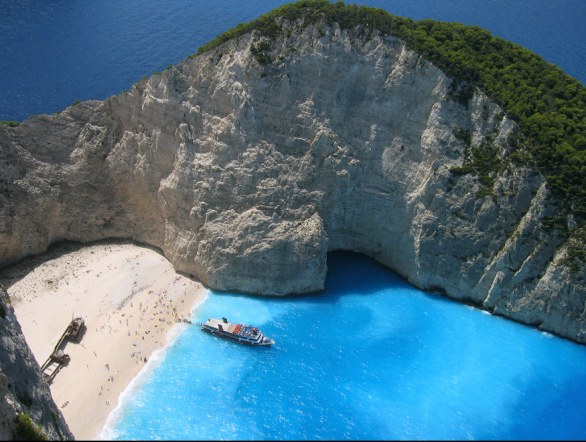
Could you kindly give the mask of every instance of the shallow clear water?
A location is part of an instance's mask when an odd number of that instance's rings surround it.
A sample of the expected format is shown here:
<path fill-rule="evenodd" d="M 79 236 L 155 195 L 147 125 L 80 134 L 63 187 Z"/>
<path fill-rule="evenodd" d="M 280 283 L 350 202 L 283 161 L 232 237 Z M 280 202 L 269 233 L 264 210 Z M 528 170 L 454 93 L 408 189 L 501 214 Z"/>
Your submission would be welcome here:
<path fill-rule="evenodd" d="M 330 255 L 326 293 L 285 299 L 257 298 L 233 294 L 210 293 L 206 301 L 196 310 L 193 322 L 224 316 L 234 322 L 253 323 L 277 341 L 273 348 L 248 347 L 203 333 L 198 326 L 188 326 L 156 365 L 126 397 L 102 436 L 119 439 L 454 439 L 586 439 L 586 348 L 452 301 L 417 290 L 386 269 L 364 256 L 338 252 Z"/>
<path fill-rule="evenodd" d="M 258 325 L 278 343 L 271 349 L 248 348 L 201 333 L 198 327 L 187 327 L 167 353 L 148 362 L 153 369 L 127 392 L 118 416 L 104 435 L 121 439 L 511 439 L 585 439 L 586 348 L 414 289 L 364 257 L 336 253 L 329 262 L 328 291 L 319 295 L 282 299 L 263 299 L 212 293 L 196 314 L 195 321 L 218 315 Z M 0 0 L 0 120 L 21 120 L 35 114 L 60 111 L 76 100 L 102 99 L 127 89 L 139 79 L 184 59 L 220 33 L 289 1 L 285 0 L 51 0 Z M 358 4 L 382 7 L 391 13 L 416 19 L 429 18 L 482 26 L 495 34 L 529 48 L 586 83 L 586 0 L 357 0 Z"/>
<path fill-rule="evenodd" d="M 77 100 L 102 99 L 128 89 L 143 76 L 148 76 L 182 60 L 219 34 L 288 2 L 284 0 L 61 0 L 0 0 L 0 120 L 22 120 L 32 115 L 60 111 Z M 586 79 L 586 0 L 359 0 L 354 3 L 383 8 L 396 15 L 419 19 L 428 18 L 482 26 L 495 34 L 531 49 L 584 83 Z"/>

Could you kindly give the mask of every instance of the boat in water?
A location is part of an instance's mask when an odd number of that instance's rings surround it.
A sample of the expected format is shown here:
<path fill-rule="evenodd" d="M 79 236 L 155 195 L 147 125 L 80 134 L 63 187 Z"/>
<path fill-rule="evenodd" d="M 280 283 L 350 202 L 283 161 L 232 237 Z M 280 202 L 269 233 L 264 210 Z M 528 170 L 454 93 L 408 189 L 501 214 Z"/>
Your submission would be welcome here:
<path fill-rule="evenodd" d="M 201 330 L 216 336 L 227 338 L 243 344 L 254 346 L 272 346 L 276 341 L 267 337 L 257 328 L 249 325 L 245 325 L 237 323 L 231 323 L 225 318 L 219 319 L 211 318 L 201 325 Z"/>

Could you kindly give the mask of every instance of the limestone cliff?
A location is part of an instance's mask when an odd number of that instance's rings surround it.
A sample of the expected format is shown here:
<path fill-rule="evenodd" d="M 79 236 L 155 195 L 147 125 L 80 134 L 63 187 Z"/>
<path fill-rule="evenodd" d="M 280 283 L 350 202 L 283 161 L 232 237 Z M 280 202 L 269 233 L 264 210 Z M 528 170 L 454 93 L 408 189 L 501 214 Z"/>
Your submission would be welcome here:
<path fill-rule="evenodd" d="M 0 440 L 38 440 L 43 438 L 53 440 L 73 440 L 74 438 L 52 398 L 48 385 L 42 380 L 39 366 L 27 345 L 6 293 L 0 285 Z"/>
<path fill-rule="evenodd" d="M 468 100 L 454 99 L 454 81 L 396 37 L 350 29 L 321 21 L 306 26 L 282 21 L 284 32 L 272 41 L 253 30 L 135 85 L 131 90 L 106 100 L 83 102 L 57 114 L 32 117 L 15 128 L 0 127 L 0 266 L 43 251 L 52 243 L 62 240 L 89 241 L 110 237 L 130 238 L 159 247 L 178 270 L 197 275 L 209 288 L 278 295 L 322 290 L 328 250 L 347 249 L 368 254 L 423 289 L 434 290 L 580 342 L 586 342 L 586 290 L 584 270 L 572 271 L 563 263 L 567 246 L 564 239 L 541 228 L 542 222 L 555 208 L 542 175 L 520 165 L 499 169 L 488 189 L 475 174 L 456 174 L 470 145 L 491 147 L 505 164 L 510 151 L 509 137 L 518 127 L 491 99 L 477 89 Z"/>

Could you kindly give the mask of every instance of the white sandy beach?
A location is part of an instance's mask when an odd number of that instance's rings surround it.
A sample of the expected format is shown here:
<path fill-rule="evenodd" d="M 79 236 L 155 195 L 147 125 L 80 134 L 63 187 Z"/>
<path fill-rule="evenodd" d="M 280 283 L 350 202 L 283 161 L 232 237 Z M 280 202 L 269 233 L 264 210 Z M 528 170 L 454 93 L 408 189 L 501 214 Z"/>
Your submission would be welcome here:
<path fill-rule="evenodd" d="M 72 359 L 56 376 L 51 386 L 53 398 L 62 411 L 76 439 L 97 439 L 110 412 L 116 407 L 120 394 L 145 365 L 154 351 L 165 346 L 169 334 L 174 327 L 189 327 L 182 320 L 190 320 L 193 307 L 204 298 L 206 289 L 198 282 L 176 273 L 169 262 L 161 255 L 148 247 L 117 243 L 107 244 L 101 243 L 87 246 L 42 263 L 16 282 L 15 273 L 24 273 L 23 265 L 3 270 L 2 277 L 27 341 L 40 366 L 47 360 L 73 316 L 83 316 L 87 328 L 79 343 L 68 342 L 65 349 Z M 10 285 L 11 277 L 15 282 Z"/>

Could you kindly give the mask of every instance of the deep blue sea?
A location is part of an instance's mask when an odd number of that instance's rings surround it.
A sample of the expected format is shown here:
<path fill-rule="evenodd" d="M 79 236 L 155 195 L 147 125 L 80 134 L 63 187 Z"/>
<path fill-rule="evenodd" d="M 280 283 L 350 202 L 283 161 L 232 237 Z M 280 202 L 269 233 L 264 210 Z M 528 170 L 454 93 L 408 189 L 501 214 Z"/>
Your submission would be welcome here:
<path fill-rule="evenodd" d="M 184 59 L 217 35 L 240 23 L 249 21 L 289 1 L 283 0 L 6 0 L 0 0 L 0 120 L 22 120 L 34 114 L 61 111 L 76 100 L 103 99 L 129 88 L 137 81 Z M 428 18 L 481 26 L 502 37 L 531 49 L 546 60 L 559 66 L 582 83 L 586 83 L 586 0 L 358 0 L 354 3 L 384 8 L 393 14 L 416 19 Z"/>
<path fill-rule="evenodd" d="M 327 290 L 321 294 L 282 299 L 252 297 L 211 292 L 194 313 L 194 323 L 215 316 L 256 325 L 278 342 L 273 348 L 249 348 L 205 334 L 195 326 L 184 326 L 168 350 L 159 352 L 123 395 L 102 436 L 119 439 L 531 439 L 586 439 L 586 347 L 418 290 L 364 256 L 345 253 L 330 254 Z M 183 59 L 221 32 L 288 2 L 283 0 L 17 0 L 0 0 L 0 120 L 22 120 L 34 114 L 58 112 L 76 100 L 103 99 L 127 89 L 136 81 Z M 354 2 L 383 8 L 394 14 L 418 19 L 429 18 L 481 26 L 497 35 L 527 47 L 586 84 L 586 0 L 367 0 Z"/>

